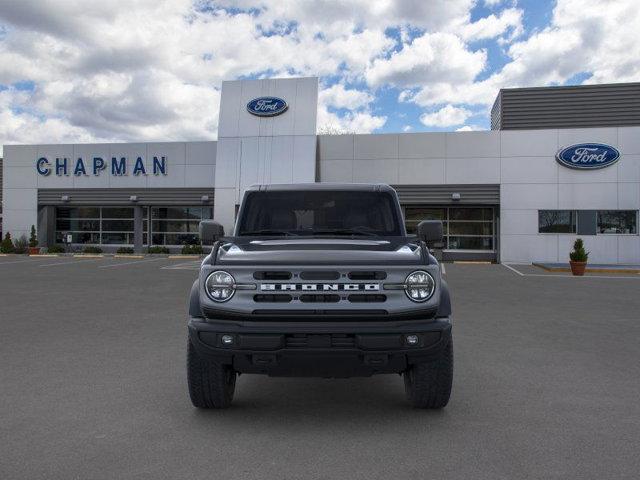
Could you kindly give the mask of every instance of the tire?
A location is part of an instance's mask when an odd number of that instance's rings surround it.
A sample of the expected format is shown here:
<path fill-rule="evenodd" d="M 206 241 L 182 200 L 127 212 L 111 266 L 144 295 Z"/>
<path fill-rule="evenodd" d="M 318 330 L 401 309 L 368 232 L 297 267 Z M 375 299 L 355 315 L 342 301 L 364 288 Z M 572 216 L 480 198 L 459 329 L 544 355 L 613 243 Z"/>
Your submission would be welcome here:
<path fill-rule="evenodd" d="M 444 407 L 448 404 L 451 392 L 453 376 L 453 342 L 451 339 L 438 358 L 433 361 L 415 364 L 406 371 L 404 373 L 405 392 L 409 401 L 415 408 L 434 409 L 439 409 Z"/>
<path fill-rule="evenodd" d="M 218 362 L 205 360 L 199 356 L 190 340 L 189 339 L 187 351 L 187 374 L 189 393 L 192 404 L 196 407 L 200 408 L 209 409 L 213 408 L 219 409 L 230 407 L 234 394 L 237 374 L 229 365 L 225 365 Z"/>

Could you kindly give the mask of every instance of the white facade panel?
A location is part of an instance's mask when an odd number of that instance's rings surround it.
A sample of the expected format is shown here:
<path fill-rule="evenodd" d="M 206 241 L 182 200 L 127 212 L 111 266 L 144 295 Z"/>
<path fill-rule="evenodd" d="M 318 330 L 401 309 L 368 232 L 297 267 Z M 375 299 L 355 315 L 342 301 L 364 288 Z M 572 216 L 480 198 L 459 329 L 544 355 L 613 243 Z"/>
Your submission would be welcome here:
<path fill-rule="evenodd" d="M 627 264 L 638 264 L 640 257 L 640 242 L 637 235 L 616 235 L 618 246 L 618 263 Z"/>
<path fill-rule="evenodd" d="M 398 159 L 398 135 L 394 134 L 370 135 L 354 135 L 354 158 L 361 160 Z"/>
<path fill-rule="evenodd" d="M 576 209 L 583 210 L 608 208 L 615 209 L 618 207 L 618 200 L 617 196 L 618 186 L 616 183 L 575 183 L 571 184 L 558 184 L 558 208 L 563 209 Z"/>
<path fill-rule="evenodd" d="M 558 180 L 558 171 L 560 167 L 554 157 L 555 153 L 545 157 L 510 157 L 502 162 L 501 169 L 501 182 L 510 184 L 527 183 L 556 183 Z"/>
<path fill-rule="evenodd" d="M 589 128 L 585 129 L 558 129 L 558 136 L 559 148 L 581 143 L 603 143 L 617 148 L 619 147 L 618 138 L 618 128 Z"/>
<path fill-rule="evenodd" d="M 401 158 L 443 158 L 446 156 L 446 133 L 426 133 L 424 134 L 398 134 L 398 156 Z"/>
<path fill-rule="evenodd" d="M 400 158 L 398 161 L 398 184 L 445 184 L 445 158 Z"/>
<path fill-rule="evenodd" d="M 446 133 L 446 153 L 448 158 L 478 157 L 493 158 L 500 156 L 500 132 L 492 131 L 486 131 L 482 132 L 466 132 Z"/>
<path fill-rule="evenodd" d="M 629 155 L 624 153 L 624 159 L 616 164 L 618 176 L 617 181 L 622 183 L 631 182 L 640 183 L 640 155 L 635 154 Z"/>
<path fill-rule="evenodd" d="M 627 155 L 640 155 L 640 135 L 637 127 L 621 127 L 617 129 L 618 139 L 618 145 L 619 149 Z"/>
<path fill-rule="evenodd" d="M 24 189 L 32 188 L 38 179 L 34 178 L 38 175 L 32 166 L 15 167 L 5 167 L 3 170 L 3 174 L 11 180 L 11 188 Z"/>
<path fill-rule="evenodd" d="M 320 176 L 319 181 L 322 182 L 332 183 L 349 182 L 353 182 L 353 161 L 349 160 L 335 160 L 332 159 L 319 162 Z"/>
<path fill-rule="evenodd" d="M 501 156 L 506 157 L 536 157 L 553 158 L 558 150 L 558 130 L 532 130 L 528 131 L 516 130 L 500 132 L 501 146 Z"/>
<path fill-rule="evenodd" d="M 297 135 L 294 138 L 293 165 L 294 163 L 293 178 L 293 182 L 307 183 L 316 181 L 316 135 Z"/>
<path fill-rule="evenodd" d="M 636 183 L 619 183 L 617 186 L 617 209 L 640 209 L 640 184 Z"/>
<path fill-rule="evenodd" d="M 38 157 L 38 151 L 41 146 L 35 145 L 4 145 L 4 153 L 3 164 L 4 168 L 14 166 L 29 166 L 35 169 L 35 163 Z"/>
<path fill-rule="evenodd" d="M 332 160 L 337 159 L 341 160 L 354 158 L 354 135 L 322 135 L 318 137 L 318 146 L 319 158 L 322 160 Z"/>
<path fill-rule="evenodd" d="M 538 235 L 538 209 L 522 210 L 518 210 L 502 209 L 500 219 L 500 228 L 503 235 Z"/>
<path fill-rule="evenodd" d="M 445 183 L 450 184 L 500 184 L 500 157 L 469 157 L 467 158 L 447 158 L 445 169 Z"/>
<path fill-rule="evenodd" d="M 387 183 L 394 184 L 398 183 L 398 159 L 370 159 L 368 160 L 354 160 L 353 177 L 353 181 L 357 183 Z"/>
<path fill-rule="evenodd" d="M 546 262 L 558 262 L 558 236 L 554 235 L 509 235 L 501 234 L 501 243 L 500 256 L 502 263 L 519 263 Z"/>
<path fill-rule="evenodd" d="M 556 184 L 501 184 L 501 191 L 500 195 L 501 209 L 558 209 L 558 188 Z"/>

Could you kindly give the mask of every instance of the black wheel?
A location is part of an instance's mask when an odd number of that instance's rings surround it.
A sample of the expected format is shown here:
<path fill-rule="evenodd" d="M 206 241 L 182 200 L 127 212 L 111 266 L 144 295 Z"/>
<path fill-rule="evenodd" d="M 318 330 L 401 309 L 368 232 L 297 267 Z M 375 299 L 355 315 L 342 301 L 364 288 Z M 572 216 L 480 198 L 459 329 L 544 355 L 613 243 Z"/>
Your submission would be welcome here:
<path fill-rule="evenodd" d="M 225 408 L 229 407 L 232 401 L 235 389 L 236 377 L 236 373 L 229 365 L 225 365 L 218 362 L 202 359 L 197 353 L 189 339 L 187 353 L 187 375 L 189 392 L 191 400 L 194 406 L 200 408 Z"/>
<path fill-rule="evenodd" d="M 452 339 L 439 356 L 433 361 L 415 364 L 404 372 L 404 381 L 406 394 L 408 399 L 414 407 L 418 408 L 437 409 L 445 407 L 449 401 L 451 392 L 453 376 L 453 350 Z"/>

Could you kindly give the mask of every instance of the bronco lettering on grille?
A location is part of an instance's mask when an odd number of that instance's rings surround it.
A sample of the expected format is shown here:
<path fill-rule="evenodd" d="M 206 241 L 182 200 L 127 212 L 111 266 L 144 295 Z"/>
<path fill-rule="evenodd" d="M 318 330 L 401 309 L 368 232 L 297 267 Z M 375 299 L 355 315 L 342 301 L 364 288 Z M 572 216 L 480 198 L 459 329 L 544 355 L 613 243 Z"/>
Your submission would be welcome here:
<path fill-rule="evenodd" d="M 379 284 L 373 283 L 342 283 L 326 284 L 304 283 L 283 283 L 279 284 L 269 283 L 261 284 L 260 289 L 263 291 L 379 291 Z"/>

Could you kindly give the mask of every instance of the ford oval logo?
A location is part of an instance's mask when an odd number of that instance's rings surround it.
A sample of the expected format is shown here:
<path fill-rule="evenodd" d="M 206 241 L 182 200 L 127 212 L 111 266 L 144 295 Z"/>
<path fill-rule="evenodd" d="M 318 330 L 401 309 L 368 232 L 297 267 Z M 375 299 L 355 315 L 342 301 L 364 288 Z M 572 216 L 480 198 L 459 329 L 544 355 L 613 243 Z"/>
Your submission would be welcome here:
<path fill-rule="evenodd" d="M 596 143 L 586 143 L 569 146 L 564 148 L 557 153 L 556 158 L 559 163 L 570 168 L 590 170 L 603 168 L 611 165 L 618 161 L 620 154 L 617 149 L 608 145 Z"/>
<path fill-rule="evenodd" d="M 260 97 L 252 100 L 247 104 L 247 109 L 249 113 L 258 116 L 274 116 L 282 114 L 287 110 L 288 106 L 285 100 L 277 97 Z"/>

